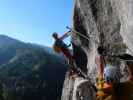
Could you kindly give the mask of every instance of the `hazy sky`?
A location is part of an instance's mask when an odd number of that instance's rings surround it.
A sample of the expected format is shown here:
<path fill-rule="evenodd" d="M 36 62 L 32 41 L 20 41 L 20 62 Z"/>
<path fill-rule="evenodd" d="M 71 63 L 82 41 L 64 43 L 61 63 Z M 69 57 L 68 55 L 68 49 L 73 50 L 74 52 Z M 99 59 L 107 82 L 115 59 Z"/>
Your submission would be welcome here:
<path fill-rule="evenodd" d="M 54 32 L 58 32 L 61 34 L 62 34 L 66 31 L 66 27 L 67 25 L 71 25 L 72 19 L 73 1 L 74 0 L 0 0 L 0 34 L 4 34 L 15 38 L 26 42 L 29 42 L 41 44 L 49 46 L 52 45 L 53 41 L 51 37 L 51 34 Z"/>

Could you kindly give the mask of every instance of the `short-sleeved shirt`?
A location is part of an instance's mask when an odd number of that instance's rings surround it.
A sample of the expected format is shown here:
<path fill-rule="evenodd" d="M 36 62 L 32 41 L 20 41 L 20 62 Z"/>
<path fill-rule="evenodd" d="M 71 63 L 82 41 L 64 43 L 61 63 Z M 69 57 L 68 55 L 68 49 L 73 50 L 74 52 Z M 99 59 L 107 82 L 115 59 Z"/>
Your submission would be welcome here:
<path fill-rule="evenodd" d="M 60 39 L 59 39 L 55 41 L 55 45 L 58 47 L 63 48 L 67 48 L 68 46 Z"/>

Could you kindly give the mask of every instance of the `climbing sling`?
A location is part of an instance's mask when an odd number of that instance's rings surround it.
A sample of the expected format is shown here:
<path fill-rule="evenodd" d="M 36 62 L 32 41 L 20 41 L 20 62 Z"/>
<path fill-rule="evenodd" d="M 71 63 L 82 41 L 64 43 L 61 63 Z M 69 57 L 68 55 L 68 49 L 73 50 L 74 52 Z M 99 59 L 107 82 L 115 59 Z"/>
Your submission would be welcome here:
<path fill-rule="evenodd" d="M 67 26 L 66 28 L 80 36 L 85 39 L 89 41 L 91 40 L 89 39 L 94 37 L 92 36 L 86 36 L 75 30 Z M 91 39 L 98 44 L 100 43 L 94 39 Z"/>

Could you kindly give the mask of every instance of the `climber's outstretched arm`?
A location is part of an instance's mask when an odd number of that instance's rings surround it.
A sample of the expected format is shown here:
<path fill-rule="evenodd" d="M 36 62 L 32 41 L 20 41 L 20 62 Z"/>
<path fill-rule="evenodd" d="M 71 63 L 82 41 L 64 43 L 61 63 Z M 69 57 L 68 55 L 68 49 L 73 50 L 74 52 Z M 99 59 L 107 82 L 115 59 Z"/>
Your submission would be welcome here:
<path fill-rule="evenodd" d="M 62 40 L 63 40 L 69 36 L 70 36 L 71 32 L 71 31 L 68 32 L 64 34 L 64 35 L 59 38 Z"/>

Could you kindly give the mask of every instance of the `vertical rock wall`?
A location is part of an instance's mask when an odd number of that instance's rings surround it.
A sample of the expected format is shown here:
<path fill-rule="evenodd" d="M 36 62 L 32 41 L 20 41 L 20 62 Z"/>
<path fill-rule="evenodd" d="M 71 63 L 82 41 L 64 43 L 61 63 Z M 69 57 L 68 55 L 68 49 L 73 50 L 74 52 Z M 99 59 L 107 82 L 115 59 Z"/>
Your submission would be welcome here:
<path fill-rule="evenodd" d="M 126 52 L 126 51 L 133 55 L 133 0 L 75 0 L 74 14 L 73 19 L 73 28 L 77 31 L 83 35 L 84 35 L 89 39 L 86 39 L 82 37 L 75 33 L 73 33 L 73 40 L 74 44 L 76 44 L 74 47 L 74 54 L 80 56 L 76 59 L 77 65 L 79 65 L 82 70 L 86 70 L 87 69 L 88 76 L 92 79 L 92 82 L 95 82 L 95 80 L 97 73 L 97 67 L 95 63 L 95 58 L 97 55 L 96 48 L 101 44 L 106 48 L 107 52 L 107 54 L 120 54 Z M 89 87 L 87 87 L 86 81 L 82 79 L 82 83 L 77 77 L 71 87 L 73 87 L 73 91 L 71 95 L 73 97 L 70 99 L 66 99 L 68 92 L 66 88 L 69 84 L 64 83 L 64 87 L 63 91 L 65 90 L 62 95 L 62 100 L 93 100 L 94 91 L 93 87 L 91 90 L 91 86 L 88 80 Z M 119 66 L 121 62 L 117 59 L 112 58 L 108 56 L 106 58 L 107 63 L 111 64 L 118 67 Z M 82 94 L 82 98 L 78 97 L 78 98 L 74 96 L 79 94 L 79 93 L 75 91 L 82 91 L 80 94 Z M 78 64 L 79 61 L 84 63 L 83 66 L 80 63 Z M 83 58 L 84 59 L 79 59 L 81 54 Z M 88 93 L 89 95 L 85 94 Z M 124 47 L 127 46 L 127 48 Z M 68 80 L 67 77 L 66 80 Z M 83 88 L 86 87 L 86 89 Z M 89 94 L 93 93 L 92 94 L 92 95 Z M 70 79 L 69 82 L 71 81 Z"/>

